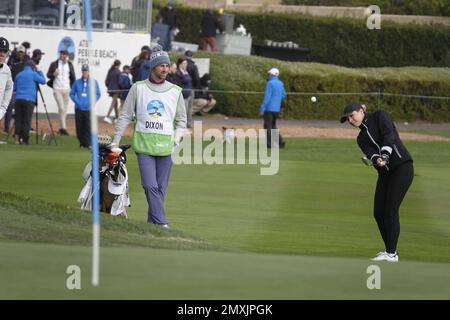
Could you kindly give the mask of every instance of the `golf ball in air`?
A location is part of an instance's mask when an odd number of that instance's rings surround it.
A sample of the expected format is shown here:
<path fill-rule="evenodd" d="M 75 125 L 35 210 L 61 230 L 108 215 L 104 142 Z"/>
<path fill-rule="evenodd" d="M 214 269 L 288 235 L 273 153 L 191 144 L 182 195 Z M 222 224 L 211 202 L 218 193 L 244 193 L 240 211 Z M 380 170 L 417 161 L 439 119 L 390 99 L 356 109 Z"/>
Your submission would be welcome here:
<path fill-rule="evenodd" d="M 311 100 L 314 104 L 317 100 L 318 99 L 314 96 L 313 97 L 312 95 Z"/>

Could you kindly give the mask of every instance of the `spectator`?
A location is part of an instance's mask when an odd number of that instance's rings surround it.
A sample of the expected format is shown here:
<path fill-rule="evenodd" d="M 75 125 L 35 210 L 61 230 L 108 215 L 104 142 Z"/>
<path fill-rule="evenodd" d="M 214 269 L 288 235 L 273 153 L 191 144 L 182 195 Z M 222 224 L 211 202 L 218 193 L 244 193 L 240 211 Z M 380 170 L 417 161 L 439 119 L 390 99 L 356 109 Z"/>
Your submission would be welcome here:
<path fill-rule="evenodd" d="M 260 115 L 263 115 L 264 123 L 264 127 L 267 131 L 266 140 L 267 138 L 267 147 L 271 148 L 271 129 L 277 129 L 276 121 L 279 115 L 281 107 L 281 104 L 286 95 L 283 83 L 279 78 L 279 71 L 276 67 L 269 70 L 269 78 L 267 81 L 263 102 L 260 108 Z M 278 144 L 280 148 L 284 148 L 285 144 L 280 133 L 279 135 Z"/>
<path fill-rule="evenodd" d="M 212 9 L 209 9 L 204 12 L 201 22 L 201 44 L 202 50 L 209 51 L 217 51 L 216 41 L 216 37 L 217 29 L 218 29 L 222 35 L 224 32 L 223 27 L 219 21 L 217 17 L 215 17 Z"/>
<path fill-rule="evenodd" d="M 0 37 L 0 120 L 2 119 L 6 112 L 12 96 L 13 87 L 13 83 L 12 79 L 11 72 L 8 66 L 5 62 L 9 52 L 9 43 L 6 38 Z"/>
<path fill-rule="evenodd" d="M 123 105 L 129 92 L 130 87 L 131 89 L 132 83 L 130 77 L 130 66 L 124 64 L 122 72 L 119 78 L 119 87 L 121 91 L 120 98 L 121 102 L 119 110 L 119 114 L 122 107 Z"/>
<path fill-rule="evenodd" d="M 210 77 L 207 72 L 201 79 L 201 90 L 195 92 L 195 98 L 193 102 L 193 114 L 198 113 L 202 114 L 208 112 L 216 105 L 216 101 L 213 96 L 209 91 L 210 81 L 211 83 Z"/>
<path fill-rule="evenodd" d="M 33 50 L 33 51 L 31 59 L 35 62 L 36 65 L 39 65 L 42 58 L 42 57 L 45 53 L 40 50 L 40 49 L 37 49 Z"/>
<path fill-rule="evenodd" d="M 172 83 L 176 84 L 177 80 L 176 77 L 177 65 L 174 61 L 170 66 L 169 69 L 168 76 L 167 74 L 166 80 Z"/>
<path fill-rule="evenodd" d="M 120 95 L 119 79 L 121 74 L 120 69 L 121 64 L 120 60 L 115 60 L 113 64 L 110 68 L 106 77 L 105 82 L 108 92 L 112 100 L 111 104 L 106 116 L 105 115 L 104 121 L 110 124 L 114 123 L 110 117 L 111 112 L 114 110 L 115 114 L 115 119 L 119 118 L 118 117 L 118 106 Z"/>
<path fill-rule="evenodd" d="M 17 74 L 14 86 L 14 90 L 16 91 L 15 114 L 15 126 L 16 144 L 22 144 L 29 145 L 29 132 L 31 127 L 32 115 L 37 99 L 37 84 L 45 84 L 46 80 L 42 72 L 37 70 L 35 63 L 31 60 L 29 60 L 25 63 L 24 70 Z"/>
<path fill-rule="evenodd" d="M 151 64 L 150 60 L 144 60 L 140 65 L 138 74 L 137 79 L 139 81 L 145 80 L 149 78 L 151 73 Z"/>
<path fill-rule="evenodd" d="M 26 61 L 30 60 L 29 56 L 26 53 L 26 48 L 23 44 L 28 45 L 26 41 L 24 43 L 16 48 L 14 49 L 15 55 L 8 60 L 8 64 L 11 70 L 12 80 L 14 83 L 17 74 L 23 71 Z M 16 96 L 14 91 L 12 95 L 11 99 L 6 112 L 4 126 L 4 131 L 8 133 L 10 129 L 10 126 L 14 111 Z"/>
<path fill-rule="evenodd" d="M 192 79 L 194 89 L 201 89 L 201 86 L 199 73 L 198 68 L 196 64 L 193 60 L 193 53 L 190 49 L 185 52 L 185 59 L 186 57 L 188 63 L 187 70 Z"/>
<path fill-rule="evenodd" d="M 30 57 L 27 53 L 27 51 L 30 47 L 30 43 L 26 41 L 23 41 L 19 46 L 15 47 L 10 56 L 8 60 L 8 65 L 11 69 L 13 65 L 14 65 L 19 62 L 25 62 L 30 59 Z M 19 71 L 19 72 L 23 70 L 23 68 Z"/>
<path fill-rule="evenodd" d="M 192 127 L 192 104 L 193 96 L 192 83 L 192 79 L 187 70 L 187 60 L 184 56 L 178 59 L 177 63 L 176 80 L 176 84 L 180 86 L 183 90 L 182 89 L 182 94 L 184 99 L 187 119 L 187 127 L 190 128 Z"/>
<path fill-rule="evenodd" d="M 167 6 L 160 9 L 160 10 L 156 19 L 159 23 L 165 24 L 169 26 L 169 33 L 167 37 L 167 47 L 162 49 L 168 51 L 172 48 L 171 44 L 174 38 L 179 31 L 178 27 L 177 18 L 177 12 L 174 6 L 174 1 L 170 0 L 169 0 Z"/>
<path fill-rule="evenodd" d="M 140 65 L 145 61 L 149 59 L 151 50 L 149 46 L 146 45 L 141 48 L 141 51 L 139 55 L 134 58 L 133 59 L 131 65 L 131 70 L 130 70 L 132 77 L 132 82 L 134 83 L 138 81 L 138 76 L 140 68 Z"/>
<path fill-rule="evenodd" d="M 70 97 L 75 105 L 75 114 L 76 134 L 81 148 L 90 148 L 91 144 L 90 114 L 91 105 L 90 96 L 89 66 L 85 64 L 82 67 L 82 77 L 76 80 L 71 88 Z M 101 98 L 100 89 L 97 81 L 95 81 L 96 102 Z"/>
<path fill-rule="evenodd" d="M 50 80 L 46 83 L 53 88 L 53 93 L 58 107 L 60 126 L 59 133 L 62 135 L 68 135 L 66 128 L 66 121 L 69 98 L 71 88 L 75 80 L 75 73 L 73 65 L 68 59 L 69 57 L 69 53 L 66 49 L 61 50 L 59 59 L 50 64 L 47 76 Z"/>

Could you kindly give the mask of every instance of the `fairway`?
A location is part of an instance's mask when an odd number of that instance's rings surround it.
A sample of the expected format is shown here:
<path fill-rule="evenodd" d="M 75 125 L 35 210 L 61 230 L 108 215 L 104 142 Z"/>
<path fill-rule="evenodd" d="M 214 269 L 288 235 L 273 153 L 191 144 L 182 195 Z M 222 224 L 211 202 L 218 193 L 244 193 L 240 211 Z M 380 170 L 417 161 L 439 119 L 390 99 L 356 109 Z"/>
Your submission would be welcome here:
<path fill-rule="evenodd" d="M 166 211 L 172 229 L 166 233 L 146 224 L 146 201 L 140 182 L 135 155 L 130 151 L 128 164 L 132 205 L 128 221 L 103 216 L 102 243 L 101 286 L 97 290 L 90 287 L 90 226 L 88 213 L 78 213 L 76 200 L 82 186 L 81 173 L 90 156 L 89 152 L 79 150 L 73 138 L 60 138 L 58 147 L 2 145 L 0 150 L 2 157 L 0 191 L 32 198 L 21 201 L 5 196 L 0 201 L 1 298 L 31 298 L 222 299 L 449 299 L 450 291 L 444 284 L 449 282 L 450 254 L 450 218 L 448 214 L 450 187 L 450 150 L 448 142 L 405 142 L 415 161 L 415 176 L 413 184 L 401 208 L 401 232 L 399 246 L 400 262 L 396 264 L 379 263 L 382 273 L 382 290 L 368 290 L 366 269 L 371 263 L 370 258 L 383 247 L 372 213 L 372 201 L 376 179 L 375 171 L 362 165 L 359 150 L 353 140 L 321 139 L 288 139 L 288 147 L 280 151 L 280 170 L 276 176 L 261 176 L 258 165 L 180 165 L 173 168 L 166 201 Z M 83 289 L 77 293 L 65 289 L 66 269 L 71 263 L 82 267 Z M 35 208 L 36 213 L 23 203 L 34 199 L 46 201 Z M 70 217 L 63 217 L 65 208 L 70 212 Z"/>

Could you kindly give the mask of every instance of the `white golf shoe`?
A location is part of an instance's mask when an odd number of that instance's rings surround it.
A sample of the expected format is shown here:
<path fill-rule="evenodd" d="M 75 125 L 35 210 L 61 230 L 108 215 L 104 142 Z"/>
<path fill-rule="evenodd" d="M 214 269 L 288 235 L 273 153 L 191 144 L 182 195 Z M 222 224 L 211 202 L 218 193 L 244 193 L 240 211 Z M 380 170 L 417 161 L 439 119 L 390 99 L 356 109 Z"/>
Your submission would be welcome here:
<path fill-rule="evenodd" d="M 373 259 L 377 259 L 375 258 L 379 257 L 386 254 L 386 251 L 380 251 L 382 252 L 378 252 L 375 257 L 370 260 L 372 260 L 377 261 Z"/>
<path fill-rule="evenodd" d="M 397 252 L 391 254 L 386 252 L 379 252 L 375 257 L 370 260 L 375 261 L 384 261 L 393 262 L 397 262 L 399 261 L 399 257 Z"/>
<path fill-rule="evenodd" d="M 103 120 L 104 120 L 104 122 L 111 124 L 113 124 L 113 122 L 110 117 L 105 116 Z"/>

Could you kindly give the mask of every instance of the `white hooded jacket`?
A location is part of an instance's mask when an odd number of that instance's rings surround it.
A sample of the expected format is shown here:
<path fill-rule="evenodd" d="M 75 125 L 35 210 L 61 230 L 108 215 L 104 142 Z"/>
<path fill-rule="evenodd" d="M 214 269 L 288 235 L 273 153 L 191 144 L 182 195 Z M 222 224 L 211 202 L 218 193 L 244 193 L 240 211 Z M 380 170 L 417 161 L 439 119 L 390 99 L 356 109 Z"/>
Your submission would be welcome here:
<path fill-rule="evenodd" d="M 12 96 L 13 88 L 13 83 L 10 69 L 5 62 L 2 67 L 0 69 L 0 120 L 3 118 L 6 112 Z"/>

